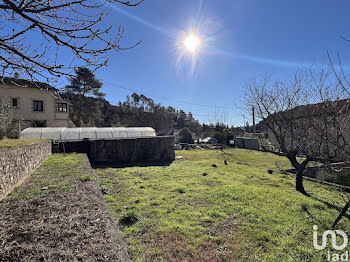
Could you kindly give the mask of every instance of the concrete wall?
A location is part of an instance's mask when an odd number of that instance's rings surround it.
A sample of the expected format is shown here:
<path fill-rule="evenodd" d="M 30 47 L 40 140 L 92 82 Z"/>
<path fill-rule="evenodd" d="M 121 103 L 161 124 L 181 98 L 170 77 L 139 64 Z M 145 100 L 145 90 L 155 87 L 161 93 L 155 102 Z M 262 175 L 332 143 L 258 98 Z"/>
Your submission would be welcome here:
<path fill-rule="evenodd" d="M 350 169 L 349 167 L 337 168 L 335 169 L 339 170 L 338 172 L 324 168 L 312 167 L 306 170 L 305 175 L 305 176 L 313 178 L 320 180 L 334 183 L 346 186 L 350 186 Z"/>
<path fill-rule="evenodd" d="M 257 138 L 252 138 L 239 137 L 235 138 L 235 144 L 238 148 L 242 148 L 255 150 L 259 150 L 259 139 Z"/>
<path fill-rule="evenodd" d="M 55 146 L 53 152 L 70 152 L 87 153 L 91 162 L 96 163 L 126 164 L 145 163 L 163 163 L 172 161 L 175 159 L 174 136 L 158 136 L 156 137 L 150 137 L 131 139 L 109 140 L 104 140 L 72 142 L 66 142 L 63 149 L 63 143 L 58 147 Z"/>
<path fill-rule="evenodd" d="M 10 86 L 0 84 L 0 104 L 8 104 L 12 105 L 12 98 L 18 98 L 18 106 L 15 110 L 16 115 L 25 121 L 25 122 L 29 127 L 31 123 L 30 121 L 39 121 L 46 120 L 48 127 L 69 127 L 69 112 L 60 112 L 56 112 L 56 102 L 63 102 L 59 99 L 56 99 L 52 91 L 44 91 L 37 88 Z M 44 110 L 41 112 L 34 111 L 33 106 L 33 101 L 36 100 L 43 101 Z M 69 111 L 69 105 L 67 110 Z"/>
<path fill-rule="evenodd" d="M 280 151 L 280 145 L 277 140 L 275 136 L 271 130 L 269 128 L 268 131 L 268 139 L 271 145 L 274 147 L 275 151 Z"/>
<path fill-rule="evenodd" d="M 91 141 L 90 150 L 90 155 L 92 162 L 106 162 L 120 164 L 139 163 L 160 162 L 169 162 L 173 161 L 175 157 L 174 144 L 174 137 L 170 136 L 159 136 L 161 137 L 116 140 L 105 140 Z"/>
<path fill-rule="evenodd" d="M 51 141 L 44 141 L 39 143 L 27 145 L 16 148 L 4 149 L 0 149 L 0 201 L 10 193 L 11 193 L 13 189 L 27 179 L 40 164 L 50 156 L 52 151 L 51 146 Z"/>

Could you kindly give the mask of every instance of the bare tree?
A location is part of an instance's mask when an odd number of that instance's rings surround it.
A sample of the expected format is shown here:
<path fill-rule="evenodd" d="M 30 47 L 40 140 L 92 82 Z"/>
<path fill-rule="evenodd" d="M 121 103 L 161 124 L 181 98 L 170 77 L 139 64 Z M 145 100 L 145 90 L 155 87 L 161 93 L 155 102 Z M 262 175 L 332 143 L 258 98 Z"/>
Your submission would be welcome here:
<path fill-rule="evenodd" d="M 0 67 L 2 71 L 2 78 L 7 72 L 20 71 L 29 78 L 35 80 L 41 79 L 51 80 L 61 76 L 70 76 L 76 66 L 89 66 L 93 71 L 102 66 L 106 65 L 108 60 L 108 51 L 113 50 L 118 51 L 127 49 L 132 47 L 123 48 L 119 45 L 124 33 L 124 29 L 120 25 L 114 33 L 112 26 L 102 28 L 101 22 L 110 12 L 112 4 L 121 4 L 127 6 L 136 6 L 145 0 L 126 1 L 120 0 L 101 1 L 97 0 L 56 0 L 52 1 L 36 0 L 0 0 L 0 25 Z"/>
<path fill-rule="evenodd" d="M 337 56 L 338 68 L 334 65 L 333 61 L 329 52 L 327 51 L 328 58 L 330 63 L 330 66 L 335 77 L 338 83 L 347 95 L 347 97 L 350 97 L 350 83 L 345 73 L 344 72 L 339 52 Z M 341 219 L 346 213 L 348 210 L 350 206 L 350 199 L 349 195 L 341 195 L 345 203 L 345 205 L 336 218 L 332 226 L 333 230 L 334 229 Z M 346 42 L 350 42 L 348 38 L 342 37 Z"/>
<path fill-rule="evenodd" d="M 345 202 L 346 203 L 342 210 L 340 212 L 332 225 L 333 230 L 334 229 L 341 219 L 346 213 L 348 210 L 350 206 L 350 199 L 349 195 L 342 195 L 343 199 Z"/>
<path fill-rule="evenodd" d="M 13 107 L 9 105 L 5 104 L 4 105 L 0 105 L 0 140 L 4 138 L 4 137 L 11 138 L 17 138 L 19 135 L 20 127 L 21 123 L 21 119 L 15 111 Z"/>
<path fill-rule="evenodd" d="M 0 140 L 4 138 L 2 137 L 5 137 L 8 127 L 10 126 L 14 119 L 14 115 L 13 108 L 12 108 L 7 105 L 0 105 Z"/>
<path fill-rule="evenodd" d="M 245 104 L 250 109 L 252 105 L 256 108 L 257 116 L 263 120 L 270 132 L 270 139 L 275 139 L 279 147 L 277 154 L 286 156 L 296 171 L 296 190 L 303 194 L 308 195 L 303 186 L 303 179 L 304 171 L 311 162 L 318 162 L 326 164 L 346 158 L 349 152 L 348 148 L 349 142 L 346 136 L 344 135 L 349 127 L 349 112 L 350 104 L 343 91 L 339 86 L 330 76 L 330 71 L 322 70 L 316 73 L 311 70 L 309 72 L 305 71 L 294 75 L 293 81 L 279 82 L 273 82 L 267 77 L 260 81 L 254 80 L 247 83 L 246 88 Z"/>

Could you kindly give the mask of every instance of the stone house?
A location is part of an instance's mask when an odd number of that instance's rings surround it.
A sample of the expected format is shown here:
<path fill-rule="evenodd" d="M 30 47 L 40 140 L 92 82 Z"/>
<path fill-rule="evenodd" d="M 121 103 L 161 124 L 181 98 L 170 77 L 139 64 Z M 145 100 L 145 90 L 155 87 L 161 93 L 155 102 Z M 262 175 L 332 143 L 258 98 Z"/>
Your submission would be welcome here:
<path fill-rule="evenodd" d="M 5 104 L 9 105 L 14 108 L 15 114 L 21 120 L 21 129 L 28 127 L 72 127 L 73 123 L 69 119 L 69 103 L 60 97 L 57 89 L 45 83 L 39 82 L 35 82 L 19 78 L 17 73 L 14 78 L 6 77 L 0 79 L 0 104 L 4 105 Z"/>
<path fill-rule="evenodd" d="M 304 105 L 285 111 L 277 113 L 268 117 L 265 121 L 269 122 L 275 126 L 275 131 L 283 142 L 287 150 L 297 150 L 301 154 L 307 152 L 311 152 L 316 155 L 321 155 L 326 154 L 334 160 L 348 160 L 350 156 L 350 100 L 346 99 L 337 101 L 326 101 L 321 103 Z M 268 127 L 268 138 L 270 145 L 274 147 L 274 151 L 281 151 L 282 147 L 280 143 L 272 130 Z"/>

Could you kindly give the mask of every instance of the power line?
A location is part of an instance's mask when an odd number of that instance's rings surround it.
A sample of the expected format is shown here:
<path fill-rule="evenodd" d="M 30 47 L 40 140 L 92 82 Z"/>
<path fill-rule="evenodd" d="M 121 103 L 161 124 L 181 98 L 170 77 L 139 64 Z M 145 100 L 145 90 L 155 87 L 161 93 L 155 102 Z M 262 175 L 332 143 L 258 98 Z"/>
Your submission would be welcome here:
<path fill-rule="evenodd" d="M 204 117 L 208 120 L 206 121 L 212 122 L 211 118 L 216 114 L 222 112 L 223 109 L 231 118 L 231 126 L 234 121 L 232 121 L 233 118 L 237 118 L 237 117 L 241 118 L 243 116 L 239 113 L 235 113 L 231 110 L 233 110 L 232 106 L 220 106 L 212 105 L 200 104 L 186 101 L 182 100 L 173 100 L 173 102 L 169 101 L 170 100 L 166 97 L 161 96 L 152 94 L 138 90 L 130 88 L 125 87 L 125 86 L 113 84 L 108 82 L 103 82 L 106 84 L 110 86 L 129 91 L 146 95 L 150 97 L 156 98 L 167 101 L 174 104 L 186 104 L 194 106 L 203 107 L 201 108 L 205 107 L 209 110 L 207 114 L 202 114 L 205 112 L 201 111 L 200 113 L 196 113 L 196 111 L 188 111 L 190 112 L 196 117 Z M 216 112 L 217 109 L 220 112 Z"/>
<path fill-rule="evenodd" d="M 165 100 L 169 101 L 169 99 L 168 98 L 152 94 L 138 90 L 133 89 L 129 88 L 119 85 L 111 84 L 113 83 L 104 82 L 104 84 L 110 85 L 110 86 L 126 90 L 131 91 L 137 93 L 142 93 L 148 96 L 155 97 Z M 182 104 L 187 104 L 195 106 L 211 108 L 226 109 L 226 107 L 222 106 L 211 105 L 199 104 L 182 100 L 174 100 L 174 102 Z"/>

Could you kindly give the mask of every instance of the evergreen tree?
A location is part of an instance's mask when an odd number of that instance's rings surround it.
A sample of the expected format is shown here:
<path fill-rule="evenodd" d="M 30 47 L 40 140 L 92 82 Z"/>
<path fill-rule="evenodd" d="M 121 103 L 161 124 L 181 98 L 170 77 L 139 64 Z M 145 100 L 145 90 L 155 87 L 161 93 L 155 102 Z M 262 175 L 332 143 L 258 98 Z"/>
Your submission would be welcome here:
<path fill-rule="evenodd" d="M 76 76 L 69 78 L 70 83 L 71 84 L 65 87 L 65 94 L 73 105 L 72 109 L 70 111 L 72 121 L 78 126 L 99 126 L 103 125 L 104 121 L 101 111 L 103 106 L 103 99 L 105 94 L 100 91 L 103 85 L 101 81 L 96 78 L 93 72 L 89 68 L 81 67 L 75 70 Z"/>

